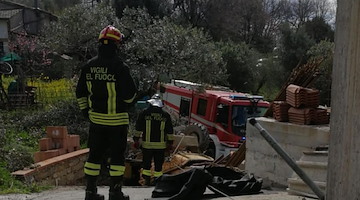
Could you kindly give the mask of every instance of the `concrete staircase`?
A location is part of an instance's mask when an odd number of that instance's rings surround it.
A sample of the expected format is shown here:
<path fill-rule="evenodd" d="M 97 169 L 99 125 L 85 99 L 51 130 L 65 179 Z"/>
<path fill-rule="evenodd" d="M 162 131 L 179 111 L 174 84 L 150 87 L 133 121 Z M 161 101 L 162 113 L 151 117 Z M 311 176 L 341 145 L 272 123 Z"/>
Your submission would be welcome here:
<path fill-rule="evenodd" d="M 325 194 L 326 192 L 327 169 L 328 163 L 328 151 L 312 151 L 310 152 L 303 152 L 303 156 L 301 157 L 299 161 L 296 161 L 297 165 L 304 170 L 304 171 L 315 183 Z M 298 175 L 294 172 L 291 178 L 288 179 L 288 193 L 291 194 L 309 197 L 318 198 L 313 192 L 302 180 Z"/>

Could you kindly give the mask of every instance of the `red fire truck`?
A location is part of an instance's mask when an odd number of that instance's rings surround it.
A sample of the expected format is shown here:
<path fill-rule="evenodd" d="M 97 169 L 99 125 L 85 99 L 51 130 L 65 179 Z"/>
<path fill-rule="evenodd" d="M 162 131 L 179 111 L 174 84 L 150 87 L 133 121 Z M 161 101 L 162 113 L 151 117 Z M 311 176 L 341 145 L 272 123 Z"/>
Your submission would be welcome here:
<path fill-rule="evenodd" d="M 203 87 L 198 84 L 181 80 L 173 80 L 172 83 L 162 85 L 160 89 L 164 101 L 165 107 L 175 119 L 178 122 L 187 126 L 184 131 L 185 135 L 194 135 L 198 137 L 200 150 L 213 157 L 217 158 L 223 155 L 225 156 L 238 148 L 241 143 L 246 139 L 245 134 L 247 118 L 263 116 L 269 106 L 269 102 L 263 100 L 263 96 L 256 96 L 242 93 L 234 92 L 224 88 L 216 87 L 199 91 Z"/>

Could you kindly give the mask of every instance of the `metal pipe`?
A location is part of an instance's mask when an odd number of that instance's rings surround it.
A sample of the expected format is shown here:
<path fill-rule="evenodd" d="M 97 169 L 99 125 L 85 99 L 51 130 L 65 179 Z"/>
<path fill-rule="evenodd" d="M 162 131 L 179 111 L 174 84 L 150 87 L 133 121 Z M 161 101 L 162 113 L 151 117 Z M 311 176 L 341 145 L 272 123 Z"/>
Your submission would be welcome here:
<path fill-rule="evenodd" d="M 319 199 L 324 200 L 325 196 L 323 192 L 320 189 L 308 176 L 296 163 L 289 155 L 289 154 L 282 149 L 282 148 L 272 136 L 257 122 L 255 118 L 251 118 L 249 121 L 251 125 L 252 125 L 257 128 L 260 132 L 260 133 L 271 146 L 286 162 L 296 173 L 310 188 L 319 198 Z"/>

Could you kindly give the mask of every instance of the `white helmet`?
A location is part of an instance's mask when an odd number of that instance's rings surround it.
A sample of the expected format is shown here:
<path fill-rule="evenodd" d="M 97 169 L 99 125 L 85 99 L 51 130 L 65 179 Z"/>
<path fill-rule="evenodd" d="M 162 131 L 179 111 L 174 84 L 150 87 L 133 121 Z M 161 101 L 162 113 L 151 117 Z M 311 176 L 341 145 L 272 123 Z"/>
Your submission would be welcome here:
<path fill-rule="evenodd" d="M 152 98 L 146 101 L 148 102 L 153 106 L 154 106 L 162 108 L 163 107 L 163 103 L 159 94 L 155 94 L 151 97 Z"/>

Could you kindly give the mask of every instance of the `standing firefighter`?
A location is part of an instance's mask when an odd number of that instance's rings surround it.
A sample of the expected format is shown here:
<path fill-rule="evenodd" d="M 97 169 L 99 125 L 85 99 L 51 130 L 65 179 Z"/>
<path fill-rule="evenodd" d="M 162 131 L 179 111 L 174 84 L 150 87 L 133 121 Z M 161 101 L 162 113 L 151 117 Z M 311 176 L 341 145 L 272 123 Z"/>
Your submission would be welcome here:
<path fill-rule="evenodd" d="M 142 132 L 142 143 L 143 163 L 143 167 L 142 176 L 145 180 L 145 185 L 151 185 L 151 169 L 152 159 L 154 159 L 155 168 L 153 175 L 156 178 L 160 177 L 163 173 L 162 172 L 162 166 L 164 162 L 165 150 L 167 148 L 171 148 L 173 141 L 173 128 L 171 120 L 170 115 L 162 109 L 163 103 L 159 95 L 155 93 L 149 101 L 150 107 L 145 110 L 140 114 L 136 124 L 136 129 L 138 134 L 134 138 L 134 144 L 138 144 L 139 138 Z"/>
<path fill-rule="evenodd" d="M 88 144 L 90 151 L 88 159 L 84 166 L 84 170 L 87 180 L 85 200 L 104 200 L 104 196 L 97 193 L 97 178 L 100 174 L 101 164 L 104 159 L 105 152 L 110 149 L 110 164 L 109 168 L 110 180 L 109 200 L 125 200 L 130 198 L 124 195 L 121 190 L 125 168 L 124 163 L 124 153 L 126 148 L 129 119 L 127 108 L 134 99 L 136 92 L 136 87 L 128 69 L 117 55 L 118 46 L 122 40 L 123 36 L 119 30 L 112 26 L 108 26 L 100 32 L 99 39 L 98 55 L 90 60 L 83 66 L 76 90 L 76 94 L 79 105 L 83 113 L 90 121 Z"/>

